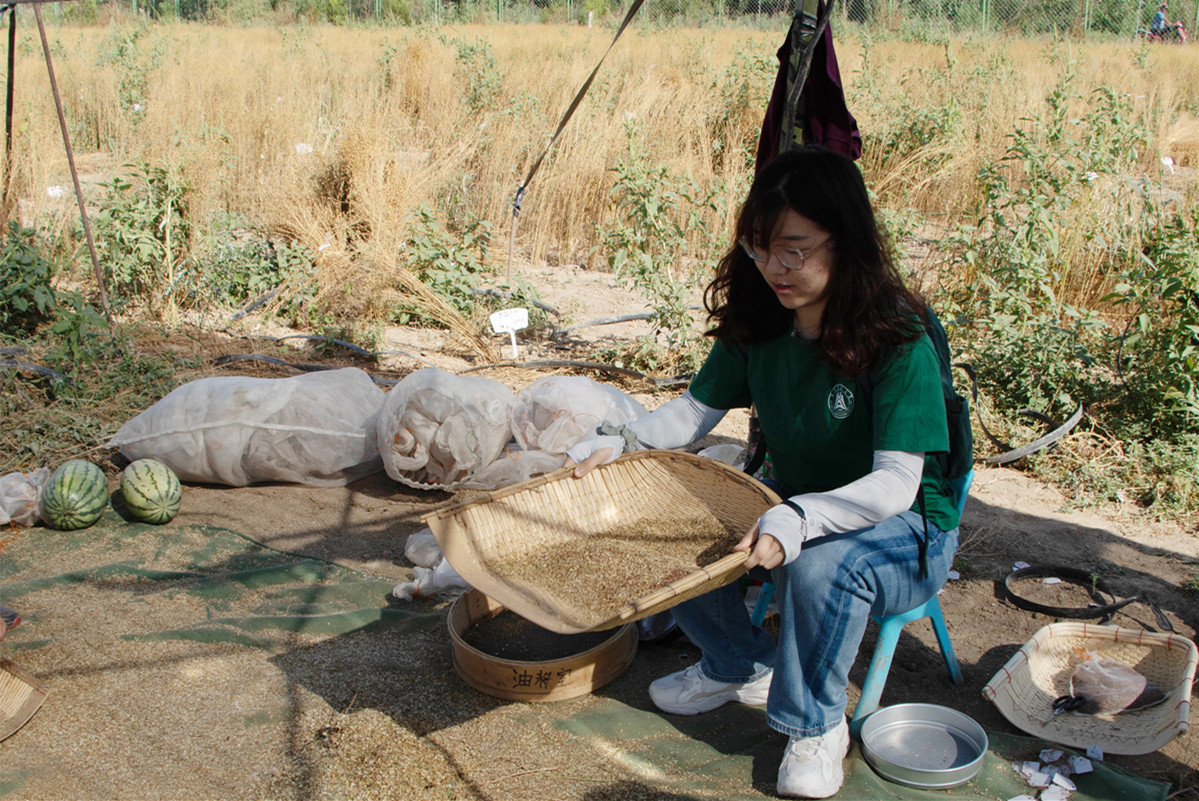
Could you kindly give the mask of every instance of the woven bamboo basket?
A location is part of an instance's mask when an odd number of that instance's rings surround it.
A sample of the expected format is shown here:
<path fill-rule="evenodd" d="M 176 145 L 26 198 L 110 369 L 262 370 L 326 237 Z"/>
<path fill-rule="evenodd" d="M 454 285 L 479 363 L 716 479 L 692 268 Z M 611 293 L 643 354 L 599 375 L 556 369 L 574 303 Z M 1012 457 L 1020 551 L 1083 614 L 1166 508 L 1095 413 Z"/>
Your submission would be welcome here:
<path fill-rule="evenodd" d="M 1077 622 L 1061 622 L 1042 627 L 985 685 L 983 693 L 1013 725 L 1028 733 L 1050 741 L 1081 748 L 1098 745 L 1107 753 L 1127 755 L 1147 754 L 1159 749 L 1187 730 L 1192 688 L 1199 656 L 1195 643 L 1181 636 Z M 1082 715 L 1067 712 L 1052 716 L 1052 703 L 1056 698 L 1069 694 L 1070 677 L 1089 652 L 1130 665 L 1167 695 L 1165 702 L 1142 710 L 1112 714 Z"/>
<path fill-rule="evenodd" d="M 450 564 L 469 584 L 522 617 L 550 631 L 567 634 L 611 628 L 649 616 L 735 580 L 745 571 L 746 552 L 733 552 L 637 598 L 618 598 L 599 576 L 588 587 L 587 597 L 567 597 L 550 582 L 515 578 L 497 573 L 495 563 L 598 532 L 616 530 L 648 517 L 666 522 L 709 514 L 730 531 L 747 532 L 764 511 L 781 500 L 773 491 L 744 473 L 718 461 L 676 451 L 648 450 L 632 452 L 577 479 L 568 467 L 430 514 L 424 517 Z M 644 569 L 655 568 L 655 549 L 665 547 L 653 537 L 644 538 Z"/>
<path fill-rule="evenodd" d="M 27 723 L 42 704 L 49 692 L 48 686 L 7 659 L 0 659 L 0 740 L 6 739 Z"/>

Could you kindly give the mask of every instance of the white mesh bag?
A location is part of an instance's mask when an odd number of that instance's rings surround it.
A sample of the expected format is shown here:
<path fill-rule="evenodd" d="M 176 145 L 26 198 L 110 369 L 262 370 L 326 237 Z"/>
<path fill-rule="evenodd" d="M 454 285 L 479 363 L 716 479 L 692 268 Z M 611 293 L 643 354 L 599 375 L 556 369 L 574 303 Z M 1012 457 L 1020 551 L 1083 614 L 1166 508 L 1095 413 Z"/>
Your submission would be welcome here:
<path fill-rule="evenodd" d="M 594 434 L 603 422 L 624 426 L 648 412 L 643 405 L 617 388 L 580 376 L 550 376 L 535 381 L 519 393 L 512 414 L 512 432 L 520 448 L 564 455 L 574 445 Z"/>
<path fill-rule="evenodd" d="M 510 418 L 516 395 L 502 383 L 483 377 L 454 375 L 437 368 L 424 368 L 409 375 L 396 384 L 387 395 L 377 423 L 378 444 L 385 470 L 390 477 L 408 486 L 421 489 L 455 489 L 465 486 L 477 471 L 495 461 L 511 438 Z"/>
<path fill-rule="evenodd" d="M 154 458 L 168 465 L 183 481 L 241 486 L 264 482 L 297 483 L 312 486 L 340 486 L 382 469 L 376 441 L 376 419 L 386 396 L 365 371 L 355 368 L 344 368 L 279 379 L 236 376 L 203 378 L 184 384 L 123 425 L 109 443 L 129 459 Z"/>

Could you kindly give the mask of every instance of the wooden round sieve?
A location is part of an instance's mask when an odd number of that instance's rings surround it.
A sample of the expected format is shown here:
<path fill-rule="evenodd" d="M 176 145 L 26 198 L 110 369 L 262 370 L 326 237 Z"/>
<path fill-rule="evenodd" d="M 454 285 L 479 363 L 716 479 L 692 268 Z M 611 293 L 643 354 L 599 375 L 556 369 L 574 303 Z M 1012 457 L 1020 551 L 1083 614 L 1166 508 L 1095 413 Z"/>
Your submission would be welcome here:
<path fill-rule="evenodd" d="M 504 611 L 506 607 L 475 589 L 470 589 L 451 605 L 448 619 L 454 669 L 467 684 L 484 693 L 508 700 L 533 702 L 558 701 L 586 694 L 613 680 L 627 669 L 636 654 L 638 639 L 635 623 L 628 623 L 614 630 L 611 637 L 590 649 L 565 657 L 540 661 L 507 659 L 488 654 L 470 645 L 462 636 L 469 627 Z"/>

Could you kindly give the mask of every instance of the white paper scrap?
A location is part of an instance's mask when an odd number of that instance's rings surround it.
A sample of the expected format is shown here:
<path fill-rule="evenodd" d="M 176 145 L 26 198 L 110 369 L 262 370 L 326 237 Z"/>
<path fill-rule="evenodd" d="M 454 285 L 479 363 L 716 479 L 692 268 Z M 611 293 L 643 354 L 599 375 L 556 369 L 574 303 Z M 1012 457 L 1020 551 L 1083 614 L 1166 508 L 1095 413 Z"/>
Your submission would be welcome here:
<path fill-rule="evenodd" d="M 1044 790 L 1040 795 L 1040 801 L 1066 801 L 1070 796 L 1070 791 L 1062 787 L 1057 786 L 1053 786 Z"/>
<path fill-rule="evenodd" d="M 1072 756 L 1069 761 L 1070 766 L 1075 774 L 1083 774 L 1093 772 L 1093 766 L 1090 760 L 1084 757 L 1078 756 Z"/>
<path fill-rule="evenodd" d="M 1097 745 L 1091 745 L 1086 750 L 1086 755 L 1091 759 L 1097 761 L 1103 761 L 1104 757 L 1103 751 L 1101 747 Z"/>
<path fill-rule="evenodd" d="M 947 576 L 949 580 L 958 580 L 962 577 L 959 572 L 955 570 L 949 570 Z"/>
<path fill-rule="evenodd" d="M 1063 751 L 1056 749 L 1044 749 L 1038 754 L 1042 762 L 1049 763 L 1055 762 L 1063 756 Z"/>
<path fill-rule="evenodd" d="M 1017 570 L 1024 569 L 1030 567 L 1030 564 L 1024 561 L 1016 561 L 1013 566 L 1013 570 Z"/>
<path fill-rule="evenodd" d="M 1057 577 L 1045 577 L 1042 583 L 1048 585 L 1060 584 L 1063 581 Z"/>
<path fill-rule="evenodd" d="M 1047 772 L 1037 771 L 1027 778 L 1027 780 L 1029 785 L 1036 788 L 1047 788 L 1051 783 L 1052 778 Z"/>
<path fill-rule="evenodd" d="M 1040 763 L 1033 761 L 1024 761 L 1022 762 L 1013 762 L 1012 766 L 1016 773 L 1023 777 L 1026 780 L 1040 770 Z"/>
<path fill-rule="evenodd" d="M 1034 797 L 1026 794 L 1022 794 L 1008 799 L 1008 801 L 1037 801 Z"/>

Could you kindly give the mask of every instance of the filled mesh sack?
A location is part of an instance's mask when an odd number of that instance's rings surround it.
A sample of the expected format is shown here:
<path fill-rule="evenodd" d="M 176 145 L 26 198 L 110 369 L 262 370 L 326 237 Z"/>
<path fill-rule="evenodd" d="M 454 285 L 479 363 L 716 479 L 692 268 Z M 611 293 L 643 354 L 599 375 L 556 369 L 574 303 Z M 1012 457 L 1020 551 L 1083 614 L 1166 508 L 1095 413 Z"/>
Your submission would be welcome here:
<path fill-rule="evenodd" d="M 296 483 L 311 486 L 341 486 L 378 471 L 383 467 L 376 441 L 376 422 L 386 396 L 365 371 L 354 367 L 278 379 L 237 376 L 203 378 L 184 384 L 123 425 L 109 443 L 129 459 L 154 458 L 169 466 L 182 481 L 240 486 L 266 482 Z"/>
<path fill-rule="evenodd" d="M 509 388 L 494 380 L 476 376 L 457 376 L 437 368 L 424 368 L 405 377 L 389 391 L 377 421 L 377 438 L 384 468 L 392 479 L 414 488 L 451 490 L 466 487 L 477 472 L 500 458 L 511 438 L 511 414 L 516 395 Z"/>
<path fill-rule="evenodd" d="M 513 409 L 512 431 L 519 448 L 564 455 L 572 446 L 595 434 L 602 424 L 625 425 L 648 413 L 643 405 L 619 389 L 581 376 L 548 376 L 534 382 L 520 392 Z"/>

